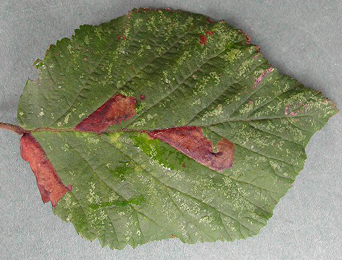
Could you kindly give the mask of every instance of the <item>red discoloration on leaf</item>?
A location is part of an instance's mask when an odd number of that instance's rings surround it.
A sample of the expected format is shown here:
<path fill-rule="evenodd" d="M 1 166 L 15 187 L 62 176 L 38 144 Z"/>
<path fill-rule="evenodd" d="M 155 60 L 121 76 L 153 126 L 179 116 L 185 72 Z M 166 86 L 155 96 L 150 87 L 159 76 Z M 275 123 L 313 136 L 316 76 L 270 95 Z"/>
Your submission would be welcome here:
<path fill-rule="evenodd" d="M 246 43 L 249 44 L 251 43 L 251 39 L 245 32 L 244 34 L 246 38 Z"/>
<path fill-rule="evenodd" d="M 258 52 L 253 58 L 253 59 L 257 59 L 260 55 L 260 52 Z"/>
<path fill-rule="evenodd" d="M 145 100 L 145 95 L 140 95 L 140 99 L 143 100 Z"/>
<path fill-rule="evenodd" d="M 263 79 L 264 78 L 268 75 L 266 74 L 268 74 L 274 70 L 273 68 L 269 68 L 267 69 L 257 78 L 255 80 L 252 88 L 254 89 L 258 88 L 257 87 Z"/>
<path fill-rule="evenodd" d="M 200 44 L 205 45 L 207 41 L 207 37 L 205 35 L 201 35 L 200 34 L 199 39 Z"/>
<path fill-rule="evenodd" d="M 118 38 L 118 40 L 126 40 L 126 36 L 124 35 L 119 35 Z"/>
<path fill-rule="evenodd" d="M 89 131 L 99 133 L 106 131 L 109 126 L 118 124 L 129 119 L 135 115 L 136 115 L 136 99 L 132 97 L 126 97 L 120 94 L 111 97 L 105 104 L 104 104 L 93 113 L 76 126 L 75 129 L 79 131 Z"/>
<path fill-rule="evenodd" d="M 186 167 L 184 162 L 182 165 L 183 169 L 184 168 Z"/>
<path fill-rule="evenodd" d="M 253 58 L 253 59 L 257 59 L 260 55 L 260 46 L 257 46 L 256 44 L 255 48 L 257 52 L 257 53 Z"/>
<path fill-rule="evenodd" d="M 130 18 L 131 13 L 135 10 L 134 9 L 130 11 L 127 13 L 127 19 L 131 19 Z"/>
<path fill-rule="evenodd" d="M 213 31 L 206 31 L 205 34 L 208 35 L 213 35 Z"/>
<path fill-rule="evenodd" d="M 61 181 L 49 159 L 46 158 L 45 153 L 43 149 L 31 134 L 24 134 L 21 139 L 20 142 L 21 155 L 24 160 L 28 161 L 32 170 L 36 177 L 37 185 L 44 203 L 51 201 L 52 207 L 56 206 L 59 199 L 61 199 L 68 190 L 71 190 L 71 185 L 67 186 L 70 188 L 65 187 Z"/>
<path fill-rule="evenodd" d="M 206 19 L 209 23 L 213 23 L 213 22 L 210 18 L 206 18 Z"/>
<path fill-rule="evenodd" d="M 147 132 L 148 135 L 154 139 L 158 139 L 170 145 L 179 151 L 183 153 L 197 162 L 203 165 L 208 167 L 213 170 L 220 171 L 230 168 L 232 166 L 234 159 L 234 144 L 226 139 L 222 138 L 216 145 L 218 151 L 216 154 L 213 150 L 212 142 L 206 138 L 203 134 L 202 128 L 198 127 L 187 127 L 179 127 L 166 129 L 162 130 L 158 130 Z"/>
<path fill-rule="evenodd" d="M 239 30 L 237 31 L 245 35 L 246 39 L 246 43 L 249 44 L 251 43 L 251 39 L 246 33 L 241 30 Z"/>
<path fill-rule="evenodd" d="M 291 108 L 290 105 L 286 105 L 284 110 L 284 114 L 286 115 L 293 116 L 297 116 L 299 113 L 304 112 L 301 108 L 300 110 L 296 112 L 292 111 L 290 113 Z M 300 101 L 299 104 L 302 108 L 305 108 L 307 104 L 302 104 Z"/>

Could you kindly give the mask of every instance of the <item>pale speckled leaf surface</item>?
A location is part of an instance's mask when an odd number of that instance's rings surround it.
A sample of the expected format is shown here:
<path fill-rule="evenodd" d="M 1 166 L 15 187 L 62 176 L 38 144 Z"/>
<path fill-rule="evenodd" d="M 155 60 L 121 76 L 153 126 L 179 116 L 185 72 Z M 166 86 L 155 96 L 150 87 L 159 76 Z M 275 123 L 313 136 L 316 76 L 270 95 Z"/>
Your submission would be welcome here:
<path fill-rule="evenodd" d="M 306 158 L 305 147 L 312 135 L 321 128 L 337 110 L 332 103 L 316 91 L 308 89 L 292 78 L 281 74 L 269 66 L 257 47 L 248 43 L 243 33 L 223 22 L 214 22 L 202 15 L 179 11 L 139 9 L 99 26 L 82 25 L 71 39 L 63 39 L 50 47 L 43 61 L 35 62 L 40 74 L 37 81 L 28 81 L 20 100 L 18 111 L 18 120 L 24 129 L 31 130 L 55 168 L 64 185 L 72 185 L 72 191 L 68 191 L 54 209 L 55 214 L 73 223 L 77 232 L 90 240 L 98 238 L 102 245 L 120 249 L 129 244 L 135 246 L 151 241 L 176 237 L 187 243 L 199 241 L 233 240 L 256 235 L 271 216 L 274 207 L 291 186 L 296 176 L 303 167 Z M 214 141 L 223 137 L 233 142 L 235 147 L 234 163 L 232 168 L 220 172 L 211 170 L 164 143 L 138 131 L 170 128 L 177 126 L 200 126 L 208 138 Z M 139 100 L 136 116 L 118 125 L 112 126 L 102 134 L 74 131 L 74 127 L 91 114 L 116 93 L 134 97 Z M 204 35 L 206 41 L 200 41 Z"/>

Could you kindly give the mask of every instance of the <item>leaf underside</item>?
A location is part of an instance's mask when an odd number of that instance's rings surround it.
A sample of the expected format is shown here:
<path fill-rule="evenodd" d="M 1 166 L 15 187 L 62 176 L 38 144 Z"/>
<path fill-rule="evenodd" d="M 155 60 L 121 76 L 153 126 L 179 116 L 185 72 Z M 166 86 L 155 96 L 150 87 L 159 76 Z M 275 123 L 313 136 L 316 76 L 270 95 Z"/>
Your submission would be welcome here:
<path fill-rule="evenodd" d="M 306 158 L 305 147 L 313 134 L 324 126 L 328 119 L 338 111 L 332 103 L 316 91 L 307 88 L 292 78 L 281 74 L 264 59 L 257 46 L 251 45 L 242 32 L 222 22 L 214 22 L 205 16 L 181 11 L 134 9 L 126 15 L 98 26 L 82 25 L 71 39 L 65 38 L 50 47 L 44 59 L 35 61 L 40 77 L 35 81 L 28 80 L 21 97 L 17 116 L 22 128 L 29 131 L 42 147 L 64 185 L 70 187 L 52 210 L 64 221 L 72 222 L 77 232 L 89 240 L 98 239 L 103 246 L 107 245 L 111 248 L 122 249 L 128 244 L 134 247 L 151 241 L 176 237 L 186 243 L 222 240 L 230 241 L 256 235 L 271 216 L 274 207 L 291 186 L 295 178 L 303 167 Z M 210 169 L 162 140 L 151 138 L 147 131 L 180 127 L 195 126 L 215 145 L 219 140 L 228 140 L 234 144 L 234 160 L 232 167 L 219 170 Z M 136 112 L 118 123 L 106 125 L 100 133 L 75 128 L 115 95 L 133 97 L 136 102 Z"/>

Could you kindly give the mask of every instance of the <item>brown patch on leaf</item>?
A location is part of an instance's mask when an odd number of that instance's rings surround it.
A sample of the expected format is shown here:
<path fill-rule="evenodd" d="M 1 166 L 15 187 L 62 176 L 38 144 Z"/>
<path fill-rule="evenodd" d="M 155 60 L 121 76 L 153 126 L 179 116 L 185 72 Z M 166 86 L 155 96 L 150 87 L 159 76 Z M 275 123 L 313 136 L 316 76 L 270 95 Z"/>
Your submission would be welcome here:
<path fill-rule="evenodd" d="M 20 143 L 21 155 L 24 160 L 29 162 L 31 168 L 35 176 L 37 181 L 37 185 L 44 203 L 50 201 L 53 207 L 57 205 L 57 203 L 64 195 L 68 190 L 71 190 L 71 185 L 68 185 L 69 188 L 65 187 L 61 181 L 49 159 L 45 157 L 45 152 L 39 144 L 31 134 L 24 134 L 21 138 Z"/>
<path fill-rule="evenodd" d="M 124 95 L 118 94 L 109 99 L 109 100 L 94 112 L 75 127 L 76 130 L 81 131 L 87 131 L 99 133 L 103 132 L 107 130 L 109 126 L 118 124 L 122 122 L 128 120 L 136 114 L 136 106 L 137 100 L 133 97 L 125 97 Z"/>
<path fill-rule="evenodd" d="M 199 127 L 191 127 L 188 126 L 184 127 L 179 127 L 160 130 L 150 131 L 146 133 L 154 139 L 158 139 L 170 145 L 179 151 L 183 153 L 197 162 L 213 170 L 220 171 L 232 167 L 234 159 L 234 144 L 228 140 L 223 138 L 219 141 L 216 145 L 218 152 L 215 153 L 213 149 L 212 142 L 205 137 L 201 128 Z"/>

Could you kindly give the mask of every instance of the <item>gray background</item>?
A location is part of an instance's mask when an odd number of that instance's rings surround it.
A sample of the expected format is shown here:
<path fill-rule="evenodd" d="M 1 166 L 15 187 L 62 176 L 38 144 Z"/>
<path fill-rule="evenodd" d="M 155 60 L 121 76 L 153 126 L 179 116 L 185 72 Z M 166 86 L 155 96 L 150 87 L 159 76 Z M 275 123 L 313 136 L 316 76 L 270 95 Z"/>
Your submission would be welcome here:
<path fill-rule="evenodd" d="M 176 240 L 149 243 L 134 249 L 128 247 L 121 251 L 113 251 L 107 248 L 102 249 L 97 241 L 91 243 L 77 235 L 71 224 L 66 224 L 52 214 L 50 204 L 43 205 L 32 173 L 27 163 L 21 160 L 19 152 L 19 135 L 0 130 L 0 258 L 7 259 L 271 259 L 342 259 L 342 114 L 332 117 L 323 130 L 314 135 L 306 149 L 308 156 L 304 169 L 297 178 L 292 188 L 276 207 L 273 217 L 256 237 L 233 242 L 199 243 L 192 245 L 186 245 Z M 261 0 L 257 1 L 237 0 L 148 1 L 104 0 L 0 0 L 0 122 L 16 123 L 16 112 L 18 100 L 27 78 L 35 79 L 38 75 L 32 65 L 36 58 L 43 58 L 46 49 L 58 39 L 71 36 L 74 30 L 82 24 L 98 24 L 122 15 L 134 7 L 168 7 L 202 13 L 217 19 L 224 19 L 230 24 L 247 32 L 252 37 L 252 43 L 260 45 L 262 51 L 271 64 L 282 72 L 296 78 L 307 86 L 322 91 L 324 95 L 334 100 L 342 111 L 342 27 L 342 2 L 338 0 L 323 1 L 319 0 L 303 1 L 291 0 L 283 1 Z"/>

